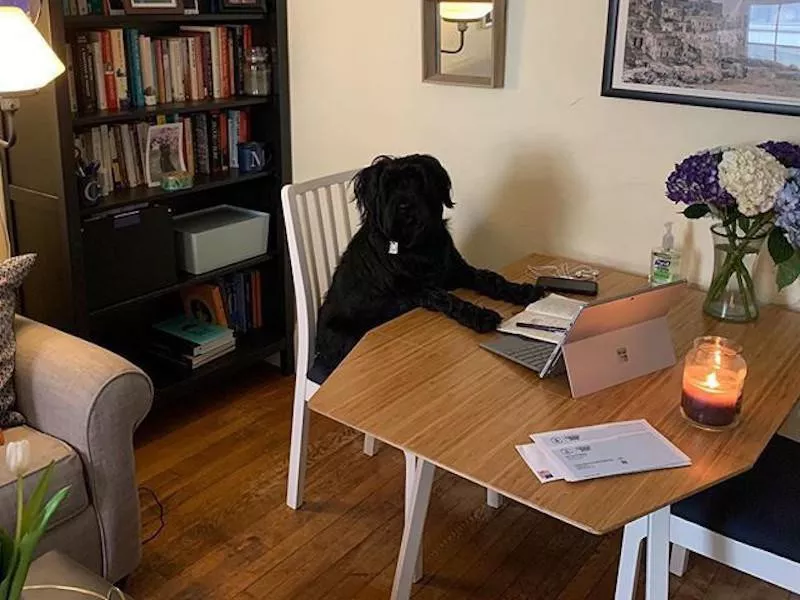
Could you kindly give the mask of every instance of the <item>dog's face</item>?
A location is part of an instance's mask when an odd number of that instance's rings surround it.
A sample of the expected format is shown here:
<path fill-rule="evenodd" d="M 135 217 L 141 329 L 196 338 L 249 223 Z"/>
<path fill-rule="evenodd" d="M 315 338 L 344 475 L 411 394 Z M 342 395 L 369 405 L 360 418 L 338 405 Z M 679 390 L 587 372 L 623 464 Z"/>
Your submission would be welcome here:
<path fill-rule="evenodd" d="M 380 156 L 368 167 L 359 172 L 354 179 L 354 189 L 357 203 L 364 224 L 378 230 L 389 240 L 398 242 L 400 249 L 411 248 L 421 243 L 432 233 L 442 227 L 443 207 L 452 207 L 450 178 L 438 160 L 431 156 L 419 154 L 396 158 Z"/>

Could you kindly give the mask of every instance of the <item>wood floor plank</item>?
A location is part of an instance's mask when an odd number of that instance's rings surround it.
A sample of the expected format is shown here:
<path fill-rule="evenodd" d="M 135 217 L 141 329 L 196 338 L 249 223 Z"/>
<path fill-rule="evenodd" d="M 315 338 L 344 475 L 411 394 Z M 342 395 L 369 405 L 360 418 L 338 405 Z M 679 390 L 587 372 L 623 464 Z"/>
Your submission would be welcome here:
<path fill-rule="evenodd" d="M 156 492 L 166 509 L 166 526 L 159 536 L 145 546 L 142 564 L 130 578 L 126 589 L 136 600 L 282 600 L 386 600 L 390 590 L 403 524 L 403 457 L 399 451 L 385 447 L 372 459 L 361 452 L 362 435 L 317 416 L 312 417 L 305 507 L 295 512 L 284 506 L 293 381 L 260 366 L 225 389 L 210 390 L 202 399 L 156 410 L 136 436 L 138 479 Z M 619 534 L 598 539 L 512 502 L 495 511 L 486 507 L 484 489 L 438 469 L 425 532 L 425 577 L 414 589 L 414 600 L 609 600 L 613 598 L 619 550 Z M 800 600 L 787 592 L 695 555 L 684 578 L 671 578 L 671 600 Z M 158 509 L 149 494 L 141 493 L 143 535 L 153 533 L 158 525 Z"/>

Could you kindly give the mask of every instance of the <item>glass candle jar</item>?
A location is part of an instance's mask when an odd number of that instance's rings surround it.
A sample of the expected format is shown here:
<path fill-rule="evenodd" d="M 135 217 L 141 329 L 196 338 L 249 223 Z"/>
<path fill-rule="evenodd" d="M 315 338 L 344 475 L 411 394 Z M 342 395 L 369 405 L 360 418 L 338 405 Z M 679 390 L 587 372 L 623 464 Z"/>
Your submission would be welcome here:
<path fill-rule="evenodd" d="M 245 84 L 245 94 L 253 96 L 268 96 L 271 91 L 271 67 L 267 48 L 263 47 L 252 47 L 246 59 Z"/>
<path fill-rule="evenodd" d="M 721 337 L 708 336 L 695 339 L 692 350 L 686 356 L 683 374 L 681 412 L 690 422 L 702 428 L 713 430 L 720 430 L 735 426 L 738 422 L 741 412 L 742 392 L 747 371 L 747 364 L 741 353 L 741 347 L 731 340 Z"/>

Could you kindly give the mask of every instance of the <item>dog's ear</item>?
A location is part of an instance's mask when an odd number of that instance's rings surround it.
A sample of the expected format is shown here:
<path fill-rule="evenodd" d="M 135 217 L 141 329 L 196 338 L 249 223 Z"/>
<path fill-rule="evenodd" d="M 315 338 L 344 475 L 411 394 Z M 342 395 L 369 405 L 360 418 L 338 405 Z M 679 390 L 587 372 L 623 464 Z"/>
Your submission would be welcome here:
<path fill-rule="evenodd" d="M 454 204 L 451 195 L 452 183 L 449 175 L 438 159 L 430 155 L 423 154 L 417 156 L 421 163 L 425 165 L 426 175 L 432 179 L 432 183 L 442 199 L 442 204 L 448 208 L 453 208 Z"/>
<path fill-rule="evenodd" d="M 376 217 L 377 213 L 378 197 L 380 193 L 380 178 L 387 165 L 391 162 L 392 158 L 388 156 L 382 155 L 374 159 L 370 166 L 364 168 L 355 175 L 353 180 L 355 200 L 363 222 Z"/>

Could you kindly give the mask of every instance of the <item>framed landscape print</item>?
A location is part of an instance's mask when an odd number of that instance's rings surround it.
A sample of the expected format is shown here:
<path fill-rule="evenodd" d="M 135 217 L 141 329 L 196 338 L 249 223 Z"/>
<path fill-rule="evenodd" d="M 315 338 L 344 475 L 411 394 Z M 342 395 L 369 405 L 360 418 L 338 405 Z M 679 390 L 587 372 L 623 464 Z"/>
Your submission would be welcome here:
<path fill-rule="evenodd" d="M 602 94 L 608 96 L 796 115 L 800 115 L 800 2 L 782 2 L 778 0 L 609 0 L 609 10 Z"/>

